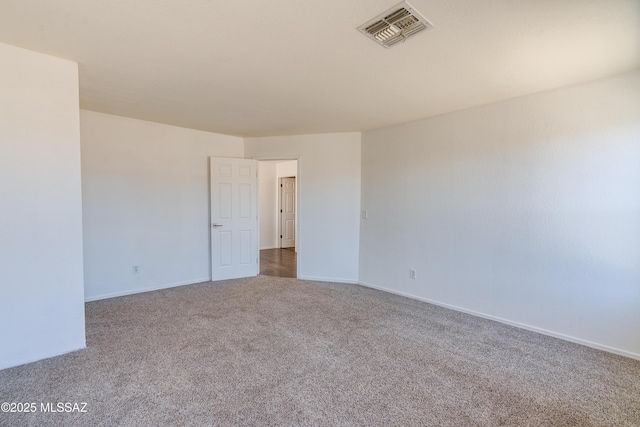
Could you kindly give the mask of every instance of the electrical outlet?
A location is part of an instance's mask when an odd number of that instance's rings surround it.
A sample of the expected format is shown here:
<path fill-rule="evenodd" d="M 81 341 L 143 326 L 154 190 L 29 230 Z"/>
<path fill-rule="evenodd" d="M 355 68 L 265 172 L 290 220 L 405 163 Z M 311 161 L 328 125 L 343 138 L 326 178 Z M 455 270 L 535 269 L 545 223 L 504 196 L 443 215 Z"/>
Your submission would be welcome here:
<path fill-rule="evenodd" d="M 412 279 L 416 279 L 417 275 L 417 270 L 415 269 L 409 269 L 409 278 Z"/>
<path fill-rule="evenodd" d="M 368 219 L 368 210 L 362 210 L 361 218 L 364 219 Z"/>
<path fill-rule="evenodd" d="M 138 265 L 133 265 L 132 268 L 132 274 L 136 275 L 140 273 L 140 266 Z"/>

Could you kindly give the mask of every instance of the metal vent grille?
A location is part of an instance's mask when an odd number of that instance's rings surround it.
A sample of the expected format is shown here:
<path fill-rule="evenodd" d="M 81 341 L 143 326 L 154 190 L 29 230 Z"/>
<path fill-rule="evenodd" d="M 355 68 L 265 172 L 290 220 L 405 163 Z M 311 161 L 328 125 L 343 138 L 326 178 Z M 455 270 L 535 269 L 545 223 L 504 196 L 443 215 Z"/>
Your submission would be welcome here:
<path fill-rule="evenodd" d="M 390 47 L 399 42 L 404 42 L 407 38 L 432 27 L 430 23 L 406 2 L 402 2 L 359 27 L 358 30 L 386 48 Z"/>

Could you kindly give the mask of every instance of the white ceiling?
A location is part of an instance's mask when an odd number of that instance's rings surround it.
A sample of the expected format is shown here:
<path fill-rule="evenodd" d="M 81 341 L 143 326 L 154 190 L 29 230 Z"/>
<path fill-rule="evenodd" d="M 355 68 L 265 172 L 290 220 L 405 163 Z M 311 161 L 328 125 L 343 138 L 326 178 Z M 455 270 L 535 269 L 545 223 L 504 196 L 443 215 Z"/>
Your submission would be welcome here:
<path fill-rule="evenodd" d="M 397 0 L 0 0 L 0 41 L 79 62 L 81 108 L 232 135 L 261 136 L 367 130 L 598 78 L 640 67 L 640 0 L 409 0 L 435 27 L 391 49 L 383 49 L 355 28 L 396 4 Z"/>

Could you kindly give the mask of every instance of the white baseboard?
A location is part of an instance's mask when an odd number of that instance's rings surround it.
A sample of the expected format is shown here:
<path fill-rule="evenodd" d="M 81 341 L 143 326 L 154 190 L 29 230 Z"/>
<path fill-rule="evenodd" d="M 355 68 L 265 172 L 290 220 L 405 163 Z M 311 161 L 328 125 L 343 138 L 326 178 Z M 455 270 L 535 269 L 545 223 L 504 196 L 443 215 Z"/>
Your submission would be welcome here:
<path fill-rule="evenodd" d="M 640 360 L 640 354 L 631 352 L 586 340 L 541 328 L 522 323 L 475 311 L 425 298 L 383 287 L 364 282 L 359 282 L 360 285 L 367 287 L 402 296 L 428 303 L 479 317 L 495 321 L 556 338 L 597 349 L 627 357 L 634 359 Z"/>
<path fill-rule="evenodd" d="M 278 247 L 276 246 L 269 246 L 265 247 L 261 247 L 260 250 L 267 250 L 274 249 L 278 249 Z"/>
<path fill-rule="evenodd" d="M 88 302 L 100 300 L 141 293 L 164 289 L 181 286 L 211 281 L 210 277 L 190 280 L 186 281 L 160 285 L 141 289 L 133 289 L 111 293 L 94 296 L 85 298 L 85 302 Z"/>
<path fill-rule="evenodd" d="M 345 279 L 327 278 L 323 277 L 303 276 L 298 276 L 298 279 L 302 280 L 313 281 L 328 282 L 335 283 L 354 284 L 358 284 L 360 283 L 356 280 L 350 279 Z"/>

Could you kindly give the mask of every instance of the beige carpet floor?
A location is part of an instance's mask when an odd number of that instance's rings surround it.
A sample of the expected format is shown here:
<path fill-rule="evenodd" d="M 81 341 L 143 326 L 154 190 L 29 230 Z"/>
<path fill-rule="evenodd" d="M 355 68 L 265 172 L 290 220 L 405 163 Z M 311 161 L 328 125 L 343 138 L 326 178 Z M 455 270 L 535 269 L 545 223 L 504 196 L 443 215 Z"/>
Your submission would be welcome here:
<path fill-rule="evenodd" d="M 94 302 L 86 304 L 88 349 L 15 368 L 0 371 L 0 402 L 36 402 L 66 403 L 86 402 L 86 413 L 0 413 L 0 426 L 71 426 L 218 425 L 457 426 L 640 426 L 640 362 L 450 310 L 355 285 L 331 284 L 261 276 L 254 278 L 200 284 Z"/>

